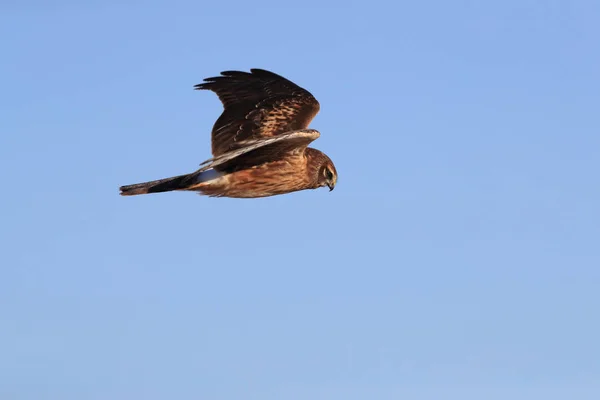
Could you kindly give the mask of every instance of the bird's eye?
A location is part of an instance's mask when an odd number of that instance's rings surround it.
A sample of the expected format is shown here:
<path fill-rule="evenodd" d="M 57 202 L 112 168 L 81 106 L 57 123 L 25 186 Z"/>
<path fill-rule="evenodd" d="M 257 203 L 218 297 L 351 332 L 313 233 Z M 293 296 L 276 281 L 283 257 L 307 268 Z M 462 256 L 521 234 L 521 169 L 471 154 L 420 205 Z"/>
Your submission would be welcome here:
<path fill-rule="evenodd" d="M 325 175 L 328 180 L 331 180 L 333 178 L 333 174 L 331 170 L 327 168 L 326 170 L 325 168 Z"/>

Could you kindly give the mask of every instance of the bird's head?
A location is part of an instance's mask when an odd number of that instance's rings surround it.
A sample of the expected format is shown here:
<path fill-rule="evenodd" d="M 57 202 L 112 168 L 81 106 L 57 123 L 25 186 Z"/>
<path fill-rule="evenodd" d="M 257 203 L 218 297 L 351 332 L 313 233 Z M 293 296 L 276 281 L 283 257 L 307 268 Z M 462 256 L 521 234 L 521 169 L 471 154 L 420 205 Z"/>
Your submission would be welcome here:
<path fill-rule="evenodd" d="M 330 192 L 334 189 L 337 182 L 337 172 L 333 163 L 328 158 L 321 167 L 319 174 L 319 186 L 322 187 L 326 186 L 329 187 Z"/>
<path fill-rule="evenodd" d="M 311 181 L 310 187 L 314 189 L 327 186 L 332 191 L 336 185 L 338 177 L 336 169 L 333 163 L 329 157 L 321 151 L 311 148 L 307 148 L 305 152 L 309 177 Z"/>

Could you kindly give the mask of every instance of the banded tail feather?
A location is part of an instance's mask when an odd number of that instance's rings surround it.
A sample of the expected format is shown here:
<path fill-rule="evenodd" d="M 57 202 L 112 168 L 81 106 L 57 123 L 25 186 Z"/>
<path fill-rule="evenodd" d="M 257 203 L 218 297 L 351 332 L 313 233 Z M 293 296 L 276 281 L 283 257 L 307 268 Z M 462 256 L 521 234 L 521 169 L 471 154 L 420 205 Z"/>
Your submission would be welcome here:
<path fill-rule="evenodd" d="M 190 183 L 190 179 L 193 174 L 182 175 L 168 178 L 123 186 L 120 187 L 121 195 L 124 196 L 128 196 L 171 191 L 185 189 Z"/>
<path fill-rule="evenodd" d="M 165 192 L 180 190 L 193 190 L 200 183 L 207 182 L 220 177 L 220 173 L 212 169 L 205 171 L 200 170 L 191 173 L 162 179 L 140 183 L 122 186 L 120 187 L 121 195 L 126 196 Z"/>

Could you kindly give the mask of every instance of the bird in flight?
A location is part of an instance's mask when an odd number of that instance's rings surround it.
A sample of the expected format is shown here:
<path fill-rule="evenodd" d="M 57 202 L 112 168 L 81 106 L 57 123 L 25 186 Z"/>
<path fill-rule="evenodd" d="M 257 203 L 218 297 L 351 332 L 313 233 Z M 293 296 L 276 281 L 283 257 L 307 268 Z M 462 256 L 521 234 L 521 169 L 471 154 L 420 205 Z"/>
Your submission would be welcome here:
<path fill-rule="evenodd" d="M 204 79 L 203 83 L 193 86 L 198 90 L 209 90 L 215 92 L 223 106 L 223 112 L 214 124 L 211 135 L 212 158 L 200 164 L 201 168 L 188 174 L 120 187 L 121 195 L 127 196 L 172 191 L 192 191 L 212 197 L 253 198 L 272 196 L 308 189 L 315 189 L 326 186 L 333 191 L 337 181 L 337 172 L 331 159 L 324 153 L 307 145 L 320 137 L 318 130 L 307 128 L 321 107 L 312 94 L 284 77 L 263 69 L 251 69 L 250 72 L 232 71 L 221 72 L 221 76 Z"/>

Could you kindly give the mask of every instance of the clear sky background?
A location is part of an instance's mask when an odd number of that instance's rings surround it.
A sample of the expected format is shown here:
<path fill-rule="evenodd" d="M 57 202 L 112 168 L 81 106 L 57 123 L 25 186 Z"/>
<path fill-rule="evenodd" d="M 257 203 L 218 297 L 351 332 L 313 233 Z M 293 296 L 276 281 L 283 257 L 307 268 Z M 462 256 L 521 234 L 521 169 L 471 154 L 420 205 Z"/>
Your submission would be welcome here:
<path fill-rule="evenodd" d="M 52 2 L 3 0 L 0 7 L 1 74 L 0 199 L 0 398 L 4 400 L 253 399 L 261 400 L 446 399 L 600 399 L 600 118 L 600 3 L 593 1 L 294 1 L 56 1 Z M 311 126 L 323 134 L 313 145 L 331 156 L 339 173 L 338 187 L 256 200 L 212 199 L 187 192 L 125 198 L 118 195 L 118 186 L 194 171 L 210 154 L 210 129 L 223 108 L 214 93 L 193 91 L 193 85 L 226 69 L 271 69 L 310 90 L 322 105 Z"/>

